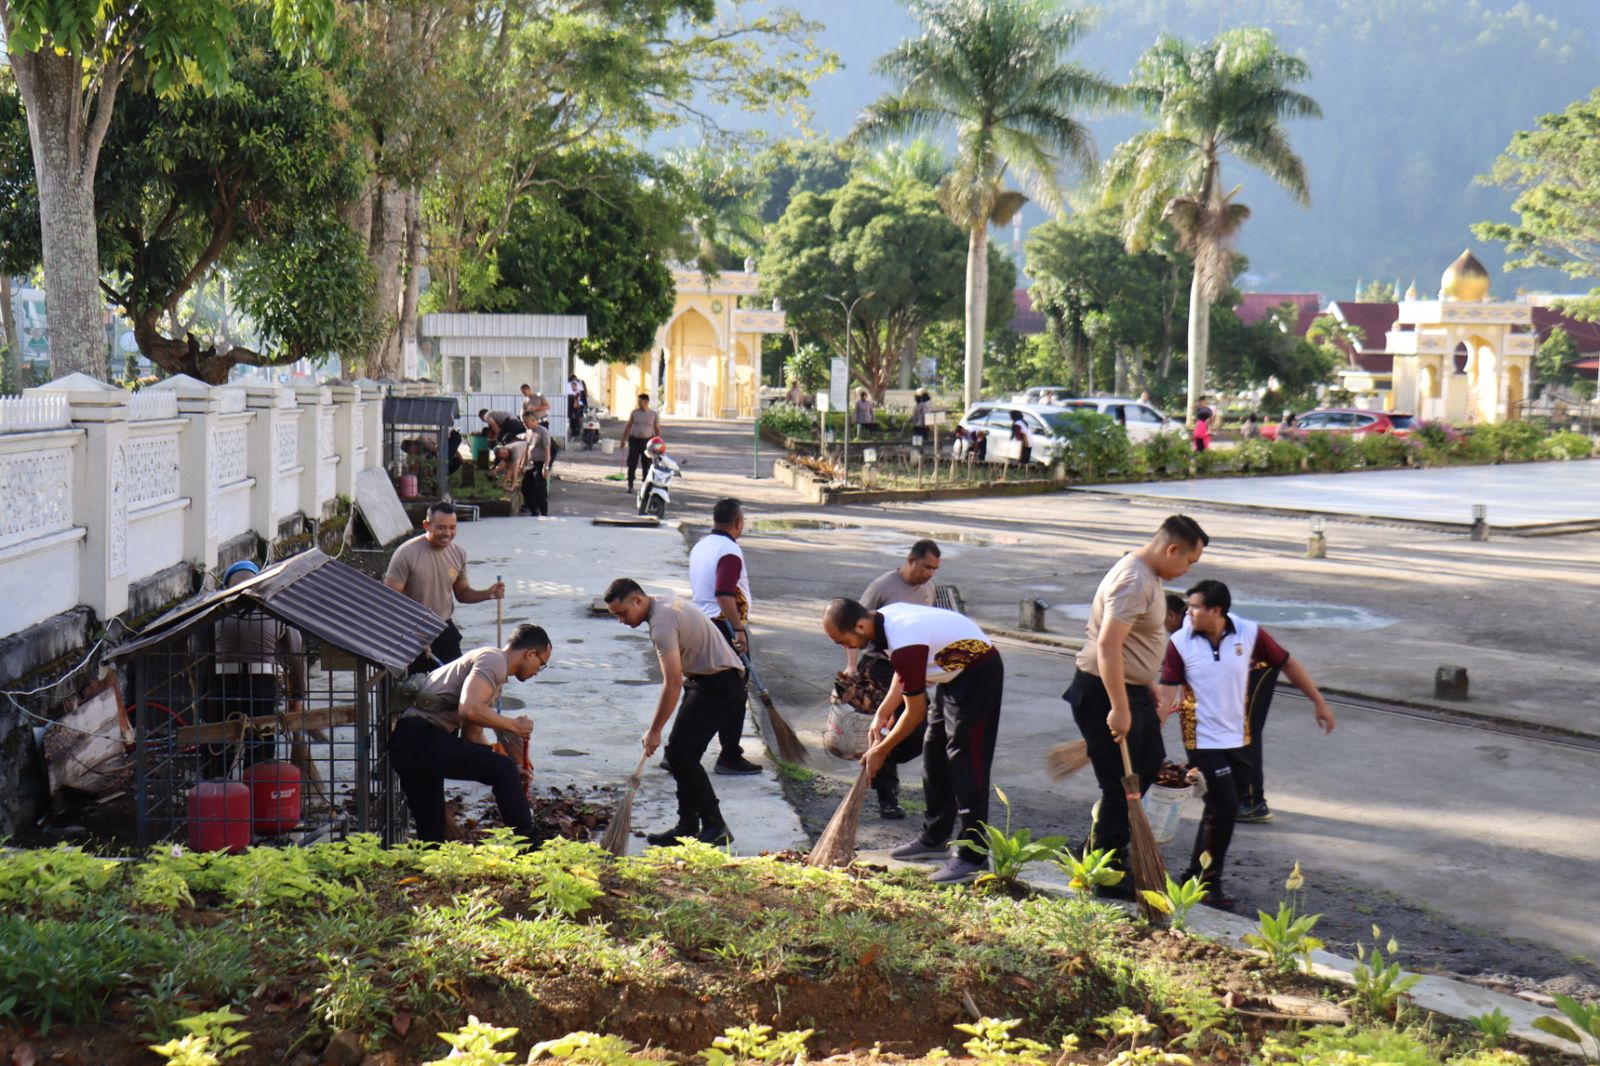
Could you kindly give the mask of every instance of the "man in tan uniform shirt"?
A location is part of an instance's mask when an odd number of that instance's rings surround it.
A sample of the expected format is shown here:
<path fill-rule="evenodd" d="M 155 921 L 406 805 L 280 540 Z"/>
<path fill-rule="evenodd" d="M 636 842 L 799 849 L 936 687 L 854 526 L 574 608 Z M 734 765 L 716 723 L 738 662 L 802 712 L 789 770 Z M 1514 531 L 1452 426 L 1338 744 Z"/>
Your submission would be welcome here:
<path fill-rule="evenodd" d="M 1122 557 L 1103 578 L 1093 599 L 1084 648 L 1076 655 L 1077 670 L 1063 698 L 1069 702 L 1102 791 L 1099 813 L 1091 831 L 1095 847 L 1116 850 L 1116 862 L 1124 865 L 1130 840 L 1128 802 L 1121 785 L 1124 769 L 1118 742 L 1127 743 L 1132 770 L 1141 778 L 1141 792 L 1152 784 L 1166 754 L 1152 689 L 1167 645 L 1165 581 L 1181 577 L 1200 557 L 1210 538 L 1191 518 L 1173 514 L 1143 547 Z M 1131 877 L 1102 893 L 1133 898 Z"/>
<path fill-rule="evenodd" d="M 648 480 L 651 464 L 646 448 L 651 439 L 660 436 L 659 413 L 649 407 L 650 396 L 642 392 L 638 397 L 637 407 L 630 413 L 624 425 L 621 442 L 626 450 L 624 459 L 628 475 L 627 486 L 630 492 L 634 491 L 635 469 L 640 467 L 642 477 Z"/>
<path fill-rule="evenodd" d="M 745 679 L 741 659 L 715 624 L 693 602 L 673 603 L 646 595 L 635 580 L 620 577 L 607 588 L 604 597 L 609 613 L 632 629 L 647 623 L 662 671 L 663 683 L 653 721 L 641 741 L 646 756 L 652 755 L 661 743 L 662 731 L 676 709 L 678 715 L 666 744 L 666 762 L 677 782 L 678 822 L 673 828 L 645 837 L 652 845 L 669 846 L 684 836 L 719 845 L 732 840 L 711 781 L 700 759 L 725 722 L 744 713 Z"/>
<path fill-rule="evenodd" d="M 457 514 L 452 504 L 442 501 L 432 505 L 423 524 L 424 533 L 402 545 L 392 557 L 384 578 L 385 585 L 413 599 L 446 621 L 446 627 L 410 667 L 410 673 L 423 673 L 461 656 L 461 634 L 452 621 L 454 603 L 476 603 L 504 597 L 504 584 L 498 581 L 484 589 L 472 588 L 466 577 L 467 560 L 464 551 L 453 543 L 457 527 Z"/>

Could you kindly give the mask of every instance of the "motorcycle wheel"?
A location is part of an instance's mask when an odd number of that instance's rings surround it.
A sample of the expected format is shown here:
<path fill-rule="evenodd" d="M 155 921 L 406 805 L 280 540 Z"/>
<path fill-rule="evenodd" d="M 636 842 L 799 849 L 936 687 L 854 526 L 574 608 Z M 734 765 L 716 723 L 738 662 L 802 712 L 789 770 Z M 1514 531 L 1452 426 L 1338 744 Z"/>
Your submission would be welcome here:
<path fill-rule="evenodd" d="M 647 502 L 645 513 L 650 516 L 659 520 L 665 517 L 666 502 L 660 495 L 652 494 Z"/>

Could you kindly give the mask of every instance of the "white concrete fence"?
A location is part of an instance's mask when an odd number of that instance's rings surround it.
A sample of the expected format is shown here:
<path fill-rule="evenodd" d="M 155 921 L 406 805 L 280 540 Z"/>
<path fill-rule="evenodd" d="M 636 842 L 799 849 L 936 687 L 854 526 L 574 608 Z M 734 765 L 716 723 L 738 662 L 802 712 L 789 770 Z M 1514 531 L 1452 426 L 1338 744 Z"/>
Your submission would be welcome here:
<path fill-rule="evenodd" d="M 214 568 L 221 546 L 251 531 L 270 543 L 278 538 L 282 522 L 297 515 L 320 520 L 339 496 L 353 497 L 356 474 L 381 463 L 383 386 L 366 381 L 328 386 L 213 386 L 179 375 L 133 394 L 83 375 L 73 375 L 0 401 L 0 638 L 85 604 L 103 621 L 128 610 L 130 586 L 181 562 Z"/>

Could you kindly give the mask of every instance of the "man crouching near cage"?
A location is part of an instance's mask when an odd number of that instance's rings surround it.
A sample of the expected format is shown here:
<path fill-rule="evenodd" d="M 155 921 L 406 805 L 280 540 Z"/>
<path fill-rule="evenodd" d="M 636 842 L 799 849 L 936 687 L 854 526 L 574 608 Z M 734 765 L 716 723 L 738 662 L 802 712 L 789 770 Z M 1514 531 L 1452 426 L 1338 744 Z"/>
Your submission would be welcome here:
<path fill-rule="evenodd" d="M 445 779 L 474 781 L 491 787 L 504 823 L 531 842 L 538 840 L 519 767 L 509 758 L 476 741 L 486 728 L 509 732 L 525 739 L 531 735 L 532 721 L 525 717 L 507 717 L 494 710 L 502 689 L 510 678 L 528 682 L 549 663 L 553 647 L 545 630 L 534 624 L 517 625 L 504 648 L 479 647 L 429 673 L 417 692 L 400 697 L 409 704 L 402 710 L 389 740 L 390 759 L 413 815 L 419 840 L 445 841 Z"/>

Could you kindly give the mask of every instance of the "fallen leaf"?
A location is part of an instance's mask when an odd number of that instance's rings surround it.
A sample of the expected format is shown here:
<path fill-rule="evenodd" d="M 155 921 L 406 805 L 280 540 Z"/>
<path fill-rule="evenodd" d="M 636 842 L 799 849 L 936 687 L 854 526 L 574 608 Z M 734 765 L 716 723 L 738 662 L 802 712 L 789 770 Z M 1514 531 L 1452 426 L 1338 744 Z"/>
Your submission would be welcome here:
<path fill-rule="evenodd" d="M 418 876 L 409 876 L 399 880 L 396 885 L 403 886 L 420 882 L 422 878 Z"/>
<path fill-rule="evenodd" d="M 399 1011 L 394 1014 L 392 1020 L 392 1025 L 395 1032 L 402 1038 L 406 1036 L 412 1021 L 411 1016 L 406 1011 Z"/>
<path fill-rule="evenodd" d="M 22 1043 L 13 1050 L 11 1057 L 12 1066 L 34 1066 L 37 1061 L 37 1054 L 31 1044 Z"/>
<path fill-rule="evenodd" d="M 1012 975 L 1008 978 L 1011 984 L 1025 991 L 1034 991 L 1035 987 L 1033 983 L 1024 978 L 1019 975 Z"/>
<path fill-rule="evenodd" d="M 857 964 L 860 967 L 865 967 L 869 965 L 877 958 L 880 953 L 880 947 L 877 945 L 872 945 L 859 958 Z"/>

